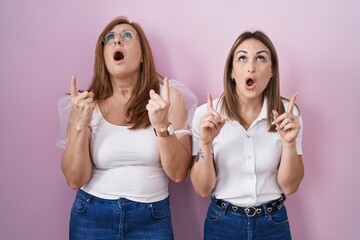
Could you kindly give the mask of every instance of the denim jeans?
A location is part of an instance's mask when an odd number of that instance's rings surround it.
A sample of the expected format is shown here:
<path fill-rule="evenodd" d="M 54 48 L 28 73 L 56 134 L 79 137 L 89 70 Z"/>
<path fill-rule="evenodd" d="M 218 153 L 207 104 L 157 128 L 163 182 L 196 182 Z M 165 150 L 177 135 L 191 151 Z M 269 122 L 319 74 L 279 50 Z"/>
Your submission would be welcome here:
<path fill-rule="evenodd" d="M 212 200 L 209 206 L 205 222 L 204 233 L 204 239 L 207 240 L 270 240 L 290 240 L 291 238 L 290 229 L 286 209 L 284 204 L 280 210 L 269 213 L 266 211 L 266 207 L 264 204 L 264 214 L 255 216 L 252 217 L 228 211 L 227 207 L 221 207 Z"/>
<path fill-rule="evenodd" d="M 78 190 L 71 212 L 69 235 L 69 240 L 139 240 L 144 239 L 169 240 L 173 240 L 173 232 L 169 204 L 169 197 L 159 202 L 147 203 L 141 203 L 122 198 L 115 200 L 109 200 L 98 198 L 87 193 L 82 190 Z"/>

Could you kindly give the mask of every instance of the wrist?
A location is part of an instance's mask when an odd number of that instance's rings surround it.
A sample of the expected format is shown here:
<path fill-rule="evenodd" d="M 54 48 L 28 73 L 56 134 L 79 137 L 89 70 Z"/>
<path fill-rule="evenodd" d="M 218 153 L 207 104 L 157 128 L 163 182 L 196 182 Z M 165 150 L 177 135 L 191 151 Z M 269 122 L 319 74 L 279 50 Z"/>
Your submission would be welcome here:
<path fill-rule="evenodd" d="M 154 132 L 157 137 L 163 137 L 172 136 L 174 134 L 175 130 L 173 125 L 169 122 L 168 122 L 166 126 L 167 127 L 154 128 Z"/>
<path fill-rule="evenodd" d="M 212 147 L 212 142 L 210 141 L 200 141 L 199 144 L 199 148 L 204 149 L 202 150 L 210 149 L 211 151 Z"/>
<path fill-rule="evenodd" d="M 155 130 L 155 131 L 160 132 L 166 131 L 167 127 L 168 129 L 169 121 L 167 120 L 163 121 L 165 122 L 161 122 L 157 124 L 155 124 L 153 125 Z"/>
<path fill-rule="evenodd" d="M 290 142 L 285 142 L 284 140 L 283 144 L 282 142 L 283 148 L 293 149 L 291 148 L 296 148 L 296 141 L 295 140 Z"/>

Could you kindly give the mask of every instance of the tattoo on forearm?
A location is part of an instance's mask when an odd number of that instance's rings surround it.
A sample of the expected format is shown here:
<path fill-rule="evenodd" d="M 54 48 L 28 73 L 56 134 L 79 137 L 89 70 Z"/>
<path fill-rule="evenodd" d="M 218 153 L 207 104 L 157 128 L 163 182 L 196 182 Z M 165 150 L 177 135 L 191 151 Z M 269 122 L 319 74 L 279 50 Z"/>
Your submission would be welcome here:
<path fill-rule="evenodd" d="M 200 159 L 204 159 L 204 153 L 202 149 L 200 148 L 199 147 L 198 153 L 197 153 L 195 161 L 196 163 L 199 162 Z"/>

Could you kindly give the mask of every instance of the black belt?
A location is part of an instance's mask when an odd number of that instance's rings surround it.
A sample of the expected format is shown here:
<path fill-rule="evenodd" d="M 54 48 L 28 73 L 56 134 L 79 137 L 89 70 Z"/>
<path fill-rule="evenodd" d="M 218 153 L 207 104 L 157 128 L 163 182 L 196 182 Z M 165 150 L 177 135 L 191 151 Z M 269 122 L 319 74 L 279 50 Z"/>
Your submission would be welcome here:
<path fill-rule="evenodd" d="M 216 204 L 224 209 L 226 208 L 227 211 L 238 213 L 251 217 L 258 215 L 261 215 L 265 213 L 265 208 L 268 213 L 269 213 L 280 210 L 281 209 L 286 198 L 284 194 L 282 194 L 280 198 L 269 202 L 265 204 L 257 206 L 246 207 L 242 207 L 234 205 L 226 201 L 212 197 L 212 199 Z"/>

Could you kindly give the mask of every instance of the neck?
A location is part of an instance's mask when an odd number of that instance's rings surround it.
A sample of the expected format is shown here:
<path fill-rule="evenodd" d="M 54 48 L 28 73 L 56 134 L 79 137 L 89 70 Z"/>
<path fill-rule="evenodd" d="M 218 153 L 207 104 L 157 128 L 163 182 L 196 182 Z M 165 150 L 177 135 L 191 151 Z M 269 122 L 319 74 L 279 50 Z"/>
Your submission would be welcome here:
<path fill-rule="evenodd" d="M 133 90 L 134 88 L 138 78 L 138 76 L 134 76 L 130 77 L 131 76 L 126 77 L 124 76 L 120 77 L 114 76 L 111 78 L 113 89 L 113 96 L 116 97 L 121 97 L 130 98 L 131 94 L 132 96 Z"/>
<path fill-rule="evenodd" d="M 240 112 L 246 112 L 261 111 L 262 106 L 263 104 L 263 100 L 262 96 L 260 96 L 256 98 L 243 98 L 239 97 L 238 100 L 238 101 L 240 108 Z"/>
<path fill-rule="evenodd" d="M 258 117 L 261 111 L 263 103 L 262 97 L 258 97 L 260 98 L 251 99 L 247 98 L 243 99 L 239 99 L 239 109 L 238 109 L 240 117 L 240 124 L 246 129 L 248 129 L 253 121 Z"/>

